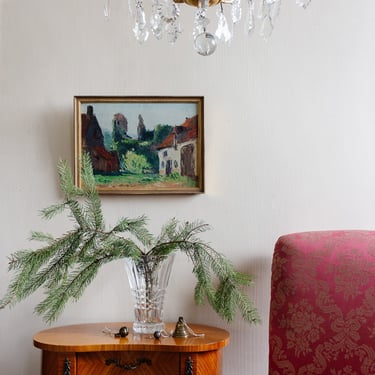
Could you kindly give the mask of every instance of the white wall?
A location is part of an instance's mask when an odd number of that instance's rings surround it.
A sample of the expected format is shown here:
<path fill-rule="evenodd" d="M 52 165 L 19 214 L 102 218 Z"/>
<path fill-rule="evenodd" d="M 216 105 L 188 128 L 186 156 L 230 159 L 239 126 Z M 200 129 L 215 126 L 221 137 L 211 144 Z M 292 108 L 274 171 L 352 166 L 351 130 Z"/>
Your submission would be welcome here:
<path fill-rule="evenodd" d="M 267 371 L 267 347 L 270 269 L 273 246 L 280 234 L 306 230 L 346 228 L 375 228 L 375 111 L 374 106 L 375 26 L 373 19 L 375 4 L 374 0 L 313 0 L 307 11 L 297 8 L 292 0 L 285 0 L 272 38 L 267 44 L 257 36 L 247 39 L 239 28 L 237 38 L 230 47 L 221 46 L 214 56 L 206 58 L 194 54 L 191 44 L 191 13 L 183 18 L 185 33 L 174 47 L 153 40 L 140 47 L 130 35 L 126 1 L 112 0 L 113 16 L 109 23 L 102 18 L 103 0 L 1 0 L 0 5 L 0 153 L 1 157 L 0 266 L 0 294 L 4 293 L 10 278 L 7 272 L 7 257 L 12 251 L 31 246 L 27 239 L 31 229 L 59 233 L 69 226 L 64 218 L 46 223 L 41 221 L 38 210 L 59 200 L 55 166 L 60 157 L 73 162 L 73 95 L 203 95 L 205 99 L 205 130 L 206 194 L 196 196 L 124 196 L 102 197 L 108 223 L 112 223 L 121 215 L 135 216 L 146 213 L 155 232 L 170 216 L 186 219 L 200 218 L 211 224 L 214 229 L 206 236 L 215 248 L 228 256 L 240 270 L 256 275 L 256 286 L 248 290 L 259 308 L 264 323 L 256 327 L 247 326 L 239 319 L 230 326 L 216 317 L 208 308 L 196 308 L 192 301 L 193 280 L 190 266 L 181 256 L 177 260 L 167 298 L 166 319 L 174 322 L 181 313 L 190 322 L 206 323 L 226 328 L 231 332 L 231 343 L 224 351 L 224 375 L 265 375 Z M 0 371 L 2 375 L 38 374 L 40 367 L 40 351 L 32 347 L 32 334 L 47 327 L 38 316 L 33 315 L 33 308 L 40 299 L 40 293 L 11 309 L 0 311 Z M 124 321 L 132 319 L 128 288 L 121 262 L 106 266 L 79 302 L 68 307 L 57 324 L 102 321 Z M 182 274 L 188 282 L 179 283 Z"/>

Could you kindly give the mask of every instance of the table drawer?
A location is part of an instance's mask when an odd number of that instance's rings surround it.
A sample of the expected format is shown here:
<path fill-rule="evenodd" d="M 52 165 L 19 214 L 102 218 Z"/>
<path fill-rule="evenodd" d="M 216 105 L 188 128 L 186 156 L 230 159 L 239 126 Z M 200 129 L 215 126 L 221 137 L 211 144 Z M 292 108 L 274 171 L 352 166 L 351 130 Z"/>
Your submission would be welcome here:
<path fill-rule="evenodd" d="M 137 352 L 115 351 L 113 352 L 99 352 L 77 353 L 77 375 L 122 375 L 126 374 L 139 375 L 179 375 L 179 353 L 157 352 Z"/>

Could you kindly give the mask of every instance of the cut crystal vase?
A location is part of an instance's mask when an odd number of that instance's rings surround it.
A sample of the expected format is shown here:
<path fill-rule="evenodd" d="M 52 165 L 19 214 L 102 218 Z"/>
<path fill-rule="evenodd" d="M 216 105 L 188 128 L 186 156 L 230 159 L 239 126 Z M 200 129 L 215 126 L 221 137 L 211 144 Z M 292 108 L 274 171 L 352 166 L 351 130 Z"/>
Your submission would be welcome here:
<path fill-rule="evenodd" d="M 140 260 L 135 260 L 128 258 L 125 259 L 125 266 L 134 303 L 134 314 L 133 331 L 136 333 L 152 333 L 164 330 L 163 315 L 163 308 L 165 295 L 174 259 L 174 254 L 166 256 L 160 256 L 144 255 Z"/>

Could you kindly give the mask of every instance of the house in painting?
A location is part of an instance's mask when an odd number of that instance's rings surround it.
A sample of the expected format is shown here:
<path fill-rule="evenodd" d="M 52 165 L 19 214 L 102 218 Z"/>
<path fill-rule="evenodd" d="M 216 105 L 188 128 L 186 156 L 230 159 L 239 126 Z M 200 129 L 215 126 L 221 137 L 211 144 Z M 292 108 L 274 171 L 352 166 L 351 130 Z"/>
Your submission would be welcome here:
<path fill-rule="evenodd" d="M 105 148 L 104 141 L 104 136 L 100 125 L 94 113 L 94 109 L 92 105 L 87 105 L 87 113 L 81 113 L 82 135 L 82 151 L 90 154 L 92 165 L 93 165 L 94 173 L 103 173 L 105 174 L 118 173 L 120 168 L 118 156 L 116 151 L 109 151 Z"/>
<path fill-rule="evenodd" d="M 185 122 L 179 126 L 175 126 L 162 143 L 157 146 L 159 161 L 159 174 L 162 176 L 167 176 L 173 173 L 178 173 L 182 176 L 187 176 L 196 180 L 198 174 L 197 169 L 197 159 L 198 123 L 198 115 L 190 118 L 186 118 Z"/>

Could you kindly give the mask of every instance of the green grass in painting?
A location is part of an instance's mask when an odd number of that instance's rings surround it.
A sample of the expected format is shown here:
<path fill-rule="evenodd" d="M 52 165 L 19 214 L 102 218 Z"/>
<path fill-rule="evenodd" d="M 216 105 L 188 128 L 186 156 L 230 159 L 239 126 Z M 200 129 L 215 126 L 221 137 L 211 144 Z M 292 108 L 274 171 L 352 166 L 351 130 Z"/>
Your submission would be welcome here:
<path fill-rule="evenodd" d="M 185 187 L 196 187 L 196 182 L 191 178 L 174 173 L 167 177 L 156 174 L 127 174 L 110 176 L 106 175 L 95 174 L 96 184 L 101 185 L 138 185 L 142 186 L 150 184 L 161 183 L 177 183 Z"/>

